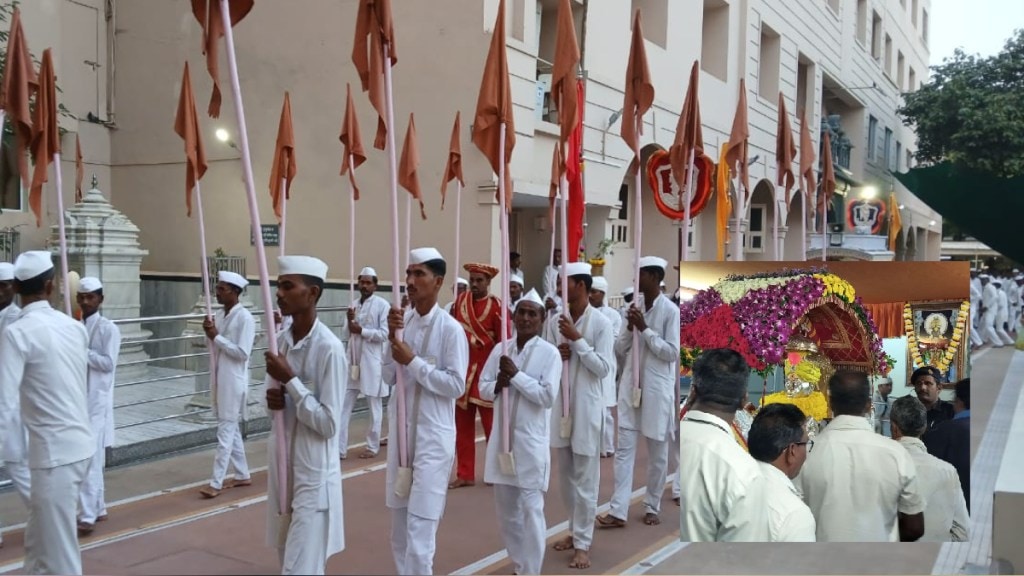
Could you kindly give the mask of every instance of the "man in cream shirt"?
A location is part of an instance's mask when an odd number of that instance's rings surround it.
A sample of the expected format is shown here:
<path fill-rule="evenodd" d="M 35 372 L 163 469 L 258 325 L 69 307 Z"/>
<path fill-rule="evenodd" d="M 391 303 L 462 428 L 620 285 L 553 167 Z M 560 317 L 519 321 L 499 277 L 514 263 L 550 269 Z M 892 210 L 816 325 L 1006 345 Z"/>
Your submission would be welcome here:
<path fill-rule="evenodd" d="M 771 542 L 814 542 L 816 538 L 816 523 L 814 517 L 792 482 L 799 473 L 814 443 L 809 440 L 805 427 L 806 417 L 797 406 L 785 404 L 771 404 L 762 408 L 754 419 L 748 435 L 748 446 L 752 457 L 756 459 L 766 482 L 766 498 L 765 503 L 769 510 L 768 518 Z"/>
<path fill-rule="evenodd" d="M 919 541 L 938 542 L 967 542 L 969 520 L 967 506 L 956 470 L 952 465 L 929 454 L 920 438 L 927 429 L 927 413 L 925 407 L 918 399 L 911 396 L 905 396 L 896 400 L 892 406 L 891 417 L 892 435 L 909 453 L 916 467 L 922 496 L 927 504 L 924 512 L 925 532 Z"/>

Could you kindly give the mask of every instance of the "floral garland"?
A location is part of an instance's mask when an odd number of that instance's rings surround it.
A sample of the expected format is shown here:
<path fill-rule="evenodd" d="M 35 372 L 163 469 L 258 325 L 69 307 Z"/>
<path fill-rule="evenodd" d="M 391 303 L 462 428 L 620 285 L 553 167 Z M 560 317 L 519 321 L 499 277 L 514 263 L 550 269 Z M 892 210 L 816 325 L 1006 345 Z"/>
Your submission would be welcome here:
<path fill-rule="evenodd" d="M 970 313 L 970 301 L 965 301 L 961 304 L 950 342 L 935 366 L 944 375 L 948 370 L 958 351 L 965 331 L 966 323 Z M 905 303 L 903 314 L 905 332 L 908 338 L 908 346 L 914 367 L 927 365 L 920 351 L 920 344 L 913 321 L 913 313 L 910 303 Z"/>
<path fill-rule="evenodd" d="M 817 391 L 805 397 L 789 397 L 784 391 L 771 394 L 765 397 L 763 401 L 763 405 L 767 405 L 776 403 L 781 404 L 789 404 L 797 406 L 807 416 L 815 419 L 820 422 L 828 417 L 828 406 L 827 401 L 823 393 Z"/>
<path fill-rule="evenodd" d="M 799 381 L 811 383 L 817 386 L 820 381 L 822 374 L 821 369 L 812 362 L 804 360 L 798 362 L 795 368 L 787 358 L 785 364 L 785 369 L 786 373 L 792 373 Z"/>

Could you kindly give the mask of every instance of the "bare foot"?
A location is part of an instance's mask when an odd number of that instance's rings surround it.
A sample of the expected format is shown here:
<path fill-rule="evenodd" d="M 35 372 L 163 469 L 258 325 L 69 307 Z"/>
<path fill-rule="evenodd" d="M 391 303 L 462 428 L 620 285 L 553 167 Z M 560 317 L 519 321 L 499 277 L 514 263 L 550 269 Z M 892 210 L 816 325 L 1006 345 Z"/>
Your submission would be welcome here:
<path fill-rule="evenodd" d="M 588 551 L 576 549 L 573 558 L 568 567 L 575 569 L 586 569 L 590 567 L 590 563 Z"/>
<path fill-rule="evenodd" d="M 456 478 L 456 479 L 450 482 L 448 486 L 449 489 L 455 489 L 463 487 L 470 487 L 475 485 L 475 481 L 465 480 L 460 478 Z"/>
<path fill-rule="evenodd" d="M 573 536 L 569 535 L 555 542 L 553 546 L 554 550 L 558 551 L 562 551 L 574 549 Z"/>
<path fill-rule="evenodd" d="M 661 523 L 660 519 L 657 514 L 651 513 L 646 513 L 643 520 L 646 525 L 653 526 L 658 525 Z"/>

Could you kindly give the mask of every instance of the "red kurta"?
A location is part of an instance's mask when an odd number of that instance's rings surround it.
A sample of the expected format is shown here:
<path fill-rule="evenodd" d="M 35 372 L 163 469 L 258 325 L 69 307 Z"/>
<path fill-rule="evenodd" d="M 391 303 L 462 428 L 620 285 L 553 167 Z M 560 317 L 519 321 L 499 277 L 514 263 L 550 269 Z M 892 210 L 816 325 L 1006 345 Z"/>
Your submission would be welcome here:
<path fill-rule="evenodd" d="M 494 404 L 480 399 L 478 383 L 482 369 L 494 347 L 501 342 L 500 328 L 501 324 L 502 302 L 492 294 L 480 300 L 473 300 L 471 293 L 467 291 L 458 297 L 453 308 L 455 319 L 464 327 L 469 343 L 469 364 L 466 379 L 466 391 L 456 404 L 459 408 L 466 409 L 470 403 L 489 408 Z M 506 328 L 507 335 L 511 338 L 511 315 L 509 315 L 509 323 Z"/>

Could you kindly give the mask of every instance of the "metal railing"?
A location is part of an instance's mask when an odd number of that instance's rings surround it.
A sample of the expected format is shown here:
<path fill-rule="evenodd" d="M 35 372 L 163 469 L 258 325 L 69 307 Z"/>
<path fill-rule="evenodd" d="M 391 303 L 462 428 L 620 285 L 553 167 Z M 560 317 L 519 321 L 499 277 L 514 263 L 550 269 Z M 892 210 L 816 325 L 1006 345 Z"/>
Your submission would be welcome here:
<path fill-rule="evenodd" d="M 20 232 L 14 227 L 5 227 L 0 229 L 0 262 L 14 262 L 15 257 L 20 253 Z"/>

